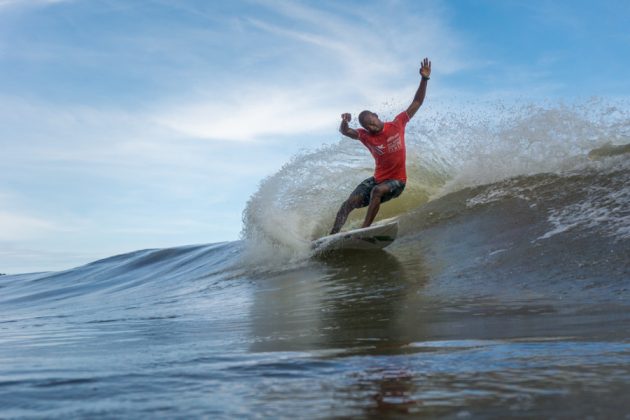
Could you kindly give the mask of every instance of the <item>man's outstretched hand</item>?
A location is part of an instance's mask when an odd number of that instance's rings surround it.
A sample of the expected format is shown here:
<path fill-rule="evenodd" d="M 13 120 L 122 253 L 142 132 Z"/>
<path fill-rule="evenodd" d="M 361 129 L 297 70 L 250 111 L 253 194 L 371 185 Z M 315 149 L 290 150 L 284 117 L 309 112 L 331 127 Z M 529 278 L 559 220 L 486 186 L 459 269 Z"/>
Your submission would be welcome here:
<path fill-rule="evenodd" d="M 419 72 L 422 77 L 418 88 L 415 94 L 412 102 L 407 109 L 406 112 L 409 118 L 413 118 L 413 117 L 422 105 L 426 94 L 426 91 L 431 72 L 431 63 L 428 58 L 425 57 L 421 62 L 421 66 Z"/>
<path fill-rule="evenodd" d="M 346 122 L 350 122 L 351 120 L 351 114 L 349 113 L 343 113 L 341 116 L 342 121 Z"/>
<path fill-rule="evenodd" d="M 421 64 L 420 73 L 423 78 L 429 78 L 431 73 L 431 62 L 427 59 L 429 58 L 424 58 Z"/>

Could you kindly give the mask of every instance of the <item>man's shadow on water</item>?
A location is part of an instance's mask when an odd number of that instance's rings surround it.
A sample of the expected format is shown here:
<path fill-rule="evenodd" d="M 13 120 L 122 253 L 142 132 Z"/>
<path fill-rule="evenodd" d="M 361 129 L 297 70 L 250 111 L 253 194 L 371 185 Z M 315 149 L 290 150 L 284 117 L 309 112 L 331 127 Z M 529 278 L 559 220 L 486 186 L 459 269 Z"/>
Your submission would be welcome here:
<path fill-rule="evenodd" d="M 418 266 L 422 266 L 421 260 L 414 262 L 412 271 L 408 269 L 409 264 L 403 264 L 391 253 L 384 251 L 339 251 L 314 258 L 307 267 L 279 274 L 261 281 L 250 312 L 253 339 L 250 350 L 257 351 L 340 349 L 361 353 L 394 353 L 403 345 L 409 342 L 411 336 L 422 334 L 422 322 L 416 319 L 409 319 L 415 305 L 422 305 L 419 291 L 426 283 L 427 277 Z"/>

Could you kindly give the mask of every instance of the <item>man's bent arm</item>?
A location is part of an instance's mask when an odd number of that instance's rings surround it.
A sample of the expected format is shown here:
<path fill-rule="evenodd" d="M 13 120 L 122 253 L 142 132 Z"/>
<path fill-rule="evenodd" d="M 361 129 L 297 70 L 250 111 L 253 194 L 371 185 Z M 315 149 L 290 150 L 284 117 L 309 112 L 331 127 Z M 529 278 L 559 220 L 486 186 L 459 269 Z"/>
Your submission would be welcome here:
<path fill-rule="evenodd" d="M 419 87 L 416 92 L 416 93 L 412 102 L 406 111 L 407 114 L 410 119 L 414 116 L 423 103 L 426 93 L 427 83 L 430 77 L 431 69 L 431 63 L 426 57 L 421 64 L 420 73 L 422 77 Z"/>
<path fill-rule="evenodd" d="M 358 132 L 355 130 L 349 127 L 349 121 L 351 120 L 351 116 L 349 113 L 345 113 L 341 115 L 342 121 L 339 130 L 342 134 L 353 139 L 358 139 L 359 137 Z"/>

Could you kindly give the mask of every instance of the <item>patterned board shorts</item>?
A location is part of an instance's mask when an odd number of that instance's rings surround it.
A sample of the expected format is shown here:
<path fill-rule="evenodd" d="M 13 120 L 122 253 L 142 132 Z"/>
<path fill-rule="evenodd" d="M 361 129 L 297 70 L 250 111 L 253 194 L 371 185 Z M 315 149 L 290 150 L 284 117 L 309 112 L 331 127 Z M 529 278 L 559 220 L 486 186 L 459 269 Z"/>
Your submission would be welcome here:
<path fill-rule="evenodd" d="M 390 187 L 390 191 L 383 196 L 381 202 L 385 202 L 397 197 L 402 193 L 405 188 L 405 183 L 398 180 L 386 180 L 377 185 L 376 181 L 374 177 L 370 177 L 359 184 L 352 193 L 351 196 L 361 196 L 362 200 L 361 207 L 365 207 L 369 205 L 371 193 L 375 186 L 385 184 Z"/>

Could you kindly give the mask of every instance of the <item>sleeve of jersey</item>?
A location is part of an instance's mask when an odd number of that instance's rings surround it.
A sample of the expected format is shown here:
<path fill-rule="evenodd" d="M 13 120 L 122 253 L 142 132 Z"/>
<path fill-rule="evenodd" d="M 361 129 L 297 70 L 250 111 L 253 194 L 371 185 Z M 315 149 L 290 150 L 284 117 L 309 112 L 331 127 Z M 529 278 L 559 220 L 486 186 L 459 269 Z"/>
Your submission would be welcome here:
<path fill-rule="evenodd" d="M 406 111 L 403 111 L 395 117 L 394 122 L 400 126 L 402 128 L 404 128 L 409 121 L 410 119 Z"/>
<path fill-rule="evenodd" d="M 365 144 L 367 136 L 367 131 L 363 129 L 357 129 L 358 137 L 359 140 L 364 144 Z"/>

